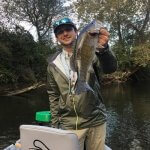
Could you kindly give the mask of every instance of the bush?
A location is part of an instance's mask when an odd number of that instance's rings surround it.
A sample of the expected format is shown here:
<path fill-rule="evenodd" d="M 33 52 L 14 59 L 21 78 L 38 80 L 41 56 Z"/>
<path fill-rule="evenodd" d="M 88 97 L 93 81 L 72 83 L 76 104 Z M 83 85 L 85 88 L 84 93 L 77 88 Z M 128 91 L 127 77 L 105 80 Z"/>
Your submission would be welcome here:
<path fill-rule="evenodd" d="M 12 83 L 16 84 L 21 83 L 34 83 L 41 80 L 45 80 L 46 78 L 46 69 L 47 64 L 46 59 L 47 57 L 53 50 L 49 48 L 50 47 L 43 43 L 34 42 L 33 38 L 29 32 L 24 30 L 22 27 L 17 27 L 15 31 L 9 31 L 6 29 L 0 28 L 0 60 L 1 58 L 0 67 L 0 82 L 1 84 L 8 83 Z"/>

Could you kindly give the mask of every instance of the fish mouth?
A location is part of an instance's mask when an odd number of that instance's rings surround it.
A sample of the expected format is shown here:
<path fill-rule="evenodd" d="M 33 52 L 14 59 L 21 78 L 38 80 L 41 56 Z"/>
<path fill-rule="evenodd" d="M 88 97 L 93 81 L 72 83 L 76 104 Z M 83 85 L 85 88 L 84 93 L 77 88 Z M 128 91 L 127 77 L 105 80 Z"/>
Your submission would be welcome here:
<path fill-rule="evenodd" d="M 89 31 L 88 30 L 88 34 L 92 36 L 95 36 L 100 35 L 100 31 L 97 29 Z"/>

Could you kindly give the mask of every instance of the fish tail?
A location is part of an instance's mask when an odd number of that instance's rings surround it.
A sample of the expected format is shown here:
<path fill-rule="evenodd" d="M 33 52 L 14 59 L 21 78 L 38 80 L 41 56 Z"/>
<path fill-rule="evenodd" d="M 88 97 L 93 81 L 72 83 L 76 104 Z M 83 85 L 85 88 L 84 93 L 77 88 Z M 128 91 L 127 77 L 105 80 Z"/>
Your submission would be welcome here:
<path fill-rule="evenodd" d="M 80 80 L 78 80 L 76 84 L 75 90 L 75 94 L 79 95 L 80 94 L 84 92 L 86 92 L 92 90 L 93 91 L 91 87 L 85 82 Z"/>

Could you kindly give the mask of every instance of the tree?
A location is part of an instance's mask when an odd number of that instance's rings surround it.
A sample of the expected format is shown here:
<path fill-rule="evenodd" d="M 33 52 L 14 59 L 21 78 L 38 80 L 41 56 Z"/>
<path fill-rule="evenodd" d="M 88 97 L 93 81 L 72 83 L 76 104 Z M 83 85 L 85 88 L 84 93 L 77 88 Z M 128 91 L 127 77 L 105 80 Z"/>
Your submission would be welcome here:
<path fill-rule="evenodd" d="M 78 0 L 75 4 L 77 12 L 78 12 L 78 18 L 87 22 L 88 22 L 94 18 L 98 19 L 104 23 L 104 25 L 108 27 L 111 34 L 111 36 L 112 46 L 118 57 L 118 61 L 120 61 L 119 65 L 120 64 L 124 63 L 124 68 L 120 68 L 120 69 L 124 69 L 129 66 L 132 62 L 133 58 L 131 60 L 131 55 L 134 50 L 134 56 L 138 56 L 136 55 L 135 55 L 137 47 L 141 44 L 145 45 L 140 47 L 143 48 L 149 49 L 148 47 L 146 48 L 147 44 L 150 40 L 150 0 L 96 0 Z"/>
<path fill-rule="evenodd" d="M 24 84 L 29 83 L 27 84 L 35 83 L 38 81 L 45 81 L 46 79 L 46 68 L 47 64 L 46 60 L 49 54 L 54 50 L 42 43 L 34 41 L 32 35 L 22 27 L 18 26 L 16 26 L 15 31 L 11 31 L 6 28 L 4 28 L 0 27 L 0 78 L 0 85 L 11 84 L 15 85 L 20 84 Z"/>
<path fill-rule="evenodd" d="M 53 19 L 57 16 L 64 13 L 65 12 L 65 8 L 63 6 L 63 0 L 12 0 L 3 0 L 3 5 L 7 18 L 9 18 L 9 20 L 13 20 L 12 19 L 16 21 L 26 21 L 30 23 L 34 26 L 36 27 L 38 38 L 39 41 L 41 41 L 50 29 L 52 24 Z"/>

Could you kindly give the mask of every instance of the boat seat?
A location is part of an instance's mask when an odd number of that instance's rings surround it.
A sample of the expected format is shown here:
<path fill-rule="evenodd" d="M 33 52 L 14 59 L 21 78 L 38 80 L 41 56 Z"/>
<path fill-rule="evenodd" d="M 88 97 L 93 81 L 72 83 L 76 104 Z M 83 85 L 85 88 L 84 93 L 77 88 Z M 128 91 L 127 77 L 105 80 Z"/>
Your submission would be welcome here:
<path fill-rule="evenodd" d="M 33 150 L 37 149 L 42 150 L 79 150 L 79 142 L 77 136 L 78 135 L 76 135 L 70 131 L 62 130 L 49 127 L 34 125 L 21 125 L 20 128 L 21 149 L 22 150 Z"/>

